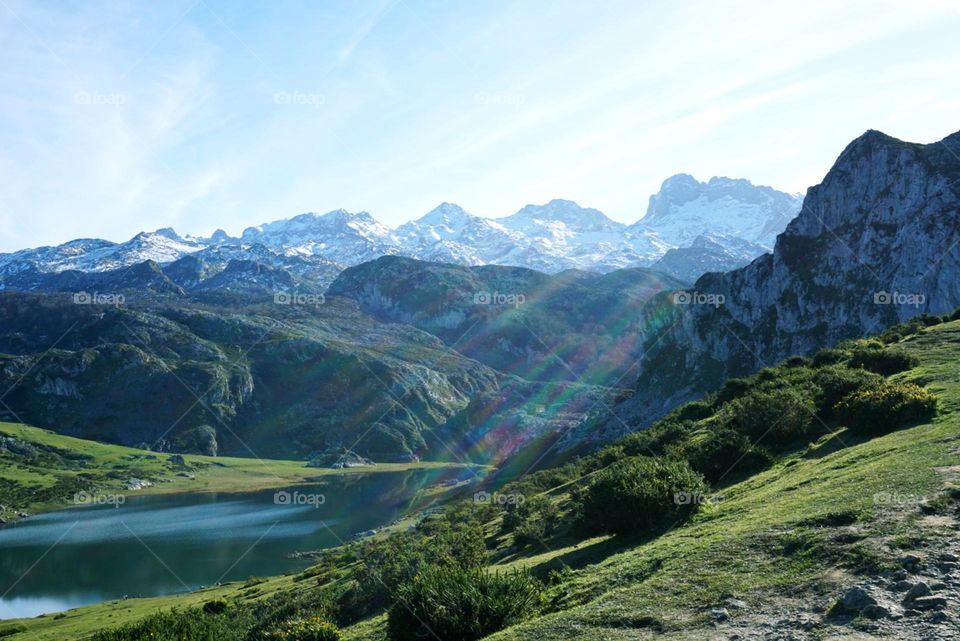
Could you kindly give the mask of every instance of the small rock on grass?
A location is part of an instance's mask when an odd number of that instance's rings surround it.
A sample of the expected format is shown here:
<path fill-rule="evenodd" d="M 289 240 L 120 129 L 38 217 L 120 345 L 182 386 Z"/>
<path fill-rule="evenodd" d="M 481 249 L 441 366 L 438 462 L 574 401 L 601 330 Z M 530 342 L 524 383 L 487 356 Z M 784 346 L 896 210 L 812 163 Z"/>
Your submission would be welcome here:
<path fill-rule="evenodd" d="M 844 610 L 851 612 L 858 612 L 871 605 L 876 605 L 877 601 L 861 587 L 855 586 L 848 589 L 840 600 L 840 604 Z"/>
<path fill-rule="evenodd" d="M 725 621 L 729 618 L 729 611 L 725 608 L 715 608 L 710 610 L 710 614 L 713 619 L 718 622 Z"/>

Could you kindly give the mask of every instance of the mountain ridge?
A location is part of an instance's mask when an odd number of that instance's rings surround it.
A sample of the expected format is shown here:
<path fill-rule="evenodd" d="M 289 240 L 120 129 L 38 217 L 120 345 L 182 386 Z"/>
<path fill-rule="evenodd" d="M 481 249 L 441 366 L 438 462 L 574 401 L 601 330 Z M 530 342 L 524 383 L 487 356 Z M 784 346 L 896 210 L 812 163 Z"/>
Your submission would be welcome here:
<path fill-rule="evenodd" d="M 908 143 L 871 129 L 847 145 L 821 183 L 808 189 L 803 209 L 778 238 L 773 253 L 761 256 L 745 267 L 721 274 L 711 273 L 701 276 L 690 291 L 717 304 L 699 304 L 667 295 L 655 296 L 643 311 L 649 322 L 646 353 L 634 394 L 616 408 L 621 421 L 605 423 L 594 436 L 602 440 L 623 431 L 623 421 L 640 429 L 682 402 L 712 391 L 723 379 L 746 375 L 791 354 L 802 354 L 887 327 L 924 313 L 943 314 L 960 305 L 960 179 L 960 157 L 949 145 L 960 139 L 960 132 L 930 144 Z"/>
<path fill-rule="evenodd" d="M 189 255 L 205 256 L 229 250 L 236 259 L 262 260 L 272 267 L 285 267 L 300 280 L 310 280 L 297 259 L 323 263 L 328 268 L 315 272 L 323 277 L 308 284 L 315 290 L 332 282 L 332 268 L 342 269 L 386 255 L 402 255 L 417 259 L 473 265 L 491 264 L 531 268 L 553 274 L 572 268 L 603 272 L 630 267 L 649 267 L 671 250 L 690 247 L 696 236 L 676 233 L 677 216 L 690 215 L 680 208 L 670 212 L 671 185 L 679 181 L 708 186 L 727 195 L 721 204 L 724 212 L 743 210 L 739 218 L 753 226 L 773 227 L 778 233 L 785 224 L 782 212 L 759 211 L 752 201 L 770 199 L 773 193 L 784 202 L 791 202 L 789 195 L 739 179 L 721 179 L 737 185 L 735 189 L 718 185 L 716 177 L 708 183 L 697 183 L 691 176 L 679 175 L 665 181 L 665 193 L 650 198 L 668 208 L 651 218 L 661 231 L 640 220 L 629 225 L 613 220 L 597 209 L 581 206 L 572 200 L 554 199 L 542 205 L 529 204 L 509 216 L 489 218 L 474 215 L 456 204 L 445 202 L 421 217 L 391 229 L 366 212 L 353 213 L 341 208 L 325 213 L 310 212 L 249 227 L 236 238 L 219 229 L 208 238 L 182 236 L 170 227 L 139 233 L 126 242 L 79 238 L 56 246 L 47 246 L 0 254 L 0 288 L 19 289 L 17 274 L 26 271 L 54 273 L 72 270 L 83 272 L 106 272 L 150 260 L 165 266 Z M 768 247 L 742 235 L 757 236 L 756 230 L 708 216 L 697 223 L 723 245 L 729 237 L 736 245 L 745 240 L 753 244 L 751 251 L 758 256 Z M 728 247 L 713 256 L 711 261 L 693 257 L 681 270 L 688 278 L 701 264 L 726 271 L 742 263 L 731 257 L 743 248 Z M 274 256 L 266 256 L 260 248 L 266 248 Z"/>

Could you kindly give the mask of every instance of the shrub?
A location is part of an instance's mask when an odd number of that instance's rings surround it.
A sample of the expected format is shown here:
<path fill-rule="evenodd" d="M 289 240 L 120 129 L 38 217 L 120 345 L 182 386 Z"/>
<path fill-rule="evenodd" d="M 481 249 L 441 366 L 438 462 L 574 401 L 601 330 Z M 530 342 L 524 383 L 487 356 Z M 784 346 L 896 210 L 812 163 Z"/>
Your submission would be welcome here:
<path fill-rule="evenodd" d="M 203 604 L 203 612 L 207 614 L 213 614 L 211 615 L 221 614 L 227 610 L 228 604 L 226 600 L 221 598 L 217 598 Z"/>
<path fill-rule="evenodd" d="M 813 380 L 818 389 L 815 400 L 817 414 L 822 418 L 827 419 L 832 417 L 835 406 L 840 400 L 858 390 L 880 384 L 883 380 L 880 375 L 861 369 L 852 369 L 842 366 L 823 367 L 817 371 Z"/>
<path fill-rule="evenodd" d="M 135 641 L 143 639 L 154 641 L 242 641 L 247 637 L 247 632 L 250 622 L 242 619 L 232 619 L 228 617 L 216 617 L 206 616 L 199 608 L 184 611 L 174 610 L 153 615 L 134 623 L 112 629 L 99 631 L 91 637 L 91 641 Z"/>
<path fill-rule="evenodd" d="M 825 366 L 839 363 L 844 361 L 849 357 L 849 353 L 843 350 L 837 349 L 824 348 L 819 350 L 813 355 L 812 364 L 814 368 L 820 368 Z"/>
<path fill-rule="evenodd" d="M 919 359 L 899 348 L 874 349 L 855 349 L 848 363 L 849 367 L 863 369 L 883 376 L 887 376 L 913 368 L 917 365 Z"/>
<path fill-rule="evenodd" d="M 395 641 L 419 641 L 430 638 L 470 641 L 482 638 L 532 616 L 540 609 L 543 598 L 540 584 L 525 574 L 517 572 L 500 574 L 487 572 L 479 568 L 466 568 L 431 566 L 419 573 L 412 583 L 402 589 L 398 600 L 388 611 L 388 636 Z"/>
<path fill-rule="evenodd" d="M 733 471 L 746 472 L 756 472 L 770 465 L 771 458 L 766 451 L 758 447 L 754 447 L 749 439 L 741 433 L 727 427 L 722 427 L 710 430 L 705 437 L 690 443 L 681 451 L 695 471 L 701 473 L 710 483 L 716 483 Z"/>
<path fill-rule="evenodd" d="M 514 540 L 517 545 L 527 545 L 539 542 L 548 536 L 556 525 L 558 514 L 558 509 L 554 502 L 545 496 L 535 496 L 521 502 L 508 505 L 502 521 L 503 529 L 514 533 Z"/>
<path fill-rule="evenodd" d="M 907 425 L 934 417 L 937 409 L 937 398 L 931 392 L 914 384 L 884 382 L 879 385 L 859 390 L 843 399 L 836 407 L 837 416 L 844 422 L 851 431 L 867 435 L 877 435 L 886 433 Z"/>
<path fill-rule="evenodd" d="M 676 418 L 680 421 L 690 420 L 695 421 L 710 417 L 714 412 L 713 407 L 708 403 L 701 401 L 691 401 L 680 407 L 676 412 Z"/>
<path fill-rule="evenodd" d="M 344 594 L 340 604 L 343 611 L 348 618 L 357 618 L 389 606 L 398 590 L 404 585 L 409 584 L 422 568 L 431 565 L 451 567 L 479 567 L 486 563 L 486 549 L 482 530 L 474 523 L 452 524 L 442 519 L 435 522 L 428 520 L 421 524 L 416 533 L 402 533 L 393 535 L 384 540 L 368 541 L 359 545 L 357 553 L 359 563 L 355 573 L 356 589 Z"/>
<path fill-rule="evenodd" d="M 340 641 L 342 637 L 341 633 L 335 625 L 319 617 L 312 617 L 288 620 L 268 637 L 280 641 Z"/>
<path fill-rule="evenodd" d="M 808 358 L 798 355 L 787 358 L 784 364 L 787 368 L 808 367 L 811 365 L 812 361 Z"/>
<path fill-rule="evenodd" d="M 726 382 L 716 394 L 714 406 L 718 406 L 746 394 L 751 388 L 751 382 L 742 378 L 730 378 Z"/>
<path fill-rule="evenodd" d="M 815 409 L 813 401 L 807 394 L 796 389 L 785 388 L 769 391 L 752 391 L 744 396 L 727 403 L 722 409 L 722 420 L 724 424 L 746 436 L 754 443 L 762 442 L 769 447 L 780 447 L 807 433 L 814 419 Z"/>
<path fill-rule="evenodd" d="M 686 461 L 634 456 L 614 464 L 598 473 L 591 484 L 575 494 L 578 525 L 585 531 L 620 533 L 641 533 L 682 520 L 696 509 L 699 500 L 678 499 L 678 495 L 689 497 L 700 497 L 706 494 L 707 486 L 701 475 L 692 470 Z"/>

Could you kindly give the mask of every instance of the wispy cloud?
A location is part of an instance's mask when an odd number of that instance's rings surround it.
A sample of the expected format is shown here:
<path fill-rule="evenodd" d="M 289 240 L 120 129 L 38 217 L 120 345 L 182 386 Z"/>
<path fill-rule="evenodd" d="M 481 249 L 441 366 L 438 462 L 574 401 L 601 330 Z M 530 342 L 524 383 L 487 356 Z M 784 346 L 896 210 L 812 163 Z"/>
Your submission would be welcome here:
<path fill-rule="evenodd" d="M 480 214 L 506 215 L 526 203 L 568 196 L 629 222 L 641 217 L 649 194 L 672 172 L 735 175 L 794 191 L 816 182 L 849 139 L 872 127 L 903 137 L 931 141 L 957 128 L 960 86 L 943 81 L 960 72 L 960 12 L 952 1 L 929 0 L 908 6 L 893 0 L 694 2 L 608 0 L 600 5 L 566 2 L 435 4 L 416 0 L 316 3 L 296 8 L 268 3 L 241 8 L 222 0 L 190 0 L 146 5 L 117 2 L 63 5 L 0 0 L 0 134 L 4 143 L 0 151 L 0 251 L 94 234 L 119 240 L 145 229 L 171 225 L 186 233 L 207 233 L 217 226 L 232 230 L 308 210 L 365 209 L 392 225 L 420 215 L 441 200 L 457 201 Z"/>

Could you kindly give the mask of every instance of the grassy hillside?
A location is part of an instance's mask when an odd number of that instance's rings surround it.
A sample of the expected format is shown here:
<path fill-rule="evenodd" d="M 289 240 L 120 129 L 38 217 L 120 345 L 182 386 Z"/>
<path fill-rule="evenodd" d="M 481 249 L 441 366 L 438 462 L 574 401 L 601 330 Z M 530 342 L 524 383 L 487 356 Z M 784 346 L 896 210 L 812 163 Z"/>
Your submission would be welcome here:
<path fill-rule="evenodd" d="M 508 612 L 509 627 L 489 637 L 502 640 L 770 638 L 783 639 L 956 638 L 960 577 L 957 571 L 960 480 L 960 321 L 925 327 L 921 324 L 886 333 L 883 342 L 854 342 L 810 360 L 795 359 L 728 387 L 701 403 L 685 406 L 645 436 L 633 436 L 599 453 L 498 489 L 506 496 L 522 495 L 527 509 L 464 500 L 421 522 L 416 530 L 327 552 L 306 572 L 248 588 L 236 583 L 205 594 L 108 604 L 76 610 L 59 620 L 51 617 L 5 624 L 26 628 L 11 639 L 81 638 L 101 625 L 133 624 L 147 613 L 181 607 L 174 619 L 148 619 L 141 627 L 97 637 L 97 641 L 117 641 L 136 638 L 261 639 L 258 625 L 316 614 L 340 624 L 344 639 L 387 639 L 386 606 L 364 607 L 357 597 L 394 604 L 390 625 L 403 618 L 404 607 L 417 607 L 419 594 L 406 586 L 424 583 L 424 577 L 455 573 L 463 558 L 479 555 L 502 578 L 519 569 L 540 583 L 536 611 Z M 664 447 L 663 457 L 686 457 L 700 466 L 710 429 L 750 429 L 752 424 L 734 411 L 759 398 L 780 401 L 794 394 L 798 403 L 823 403 L 824 377 L 844 372 L 869 386 L 923 386 L 939 398 L 937 416 L 882 433 L 851 429 L 841 411 L 788 432 L 778 417 L 746 452 L 762 453 L 751 470 L 720 475 L 703 468 L 713 478 L 710 498 L 689 515 L 661 527 L 615 535 L 585 535 L 576 514 L 585 490 L 641 447 Z M 838 599 L 853 586 L 861 586 L 887 613 L 876 619 L 837 607 Z M 901 581 L 930 586 L 933 601 L 904 602 Z M 185 607 L 208 602 L 215 595 L 226 600 L 223 614 L 207 614 Z M 164 631 L 187 622 L 191 631 L 175 638 Z M 901 370 L 884 376 L 867 371 L 890 367 Z M 501 601 L 491 606 L 499 612 L 511 609 Z"/>
<path fill-rule="evenodd" d="M 247 491 L 295 484 L 324 475 L 358 472 L 389 472 L 445 466 L 437 463 L 386 464 L 341 470 L 308 467 L 304 461 L 183 455 L 184 465 L 171 462 L 171 455 L 79 439 L 20 424 L 0 423 L 0 438 L 15 439 L 0 445 L 0 504 L 6 508 L 0 516 L 11 521 L 18 512 L 35 513 L 70 503 L 78 492 L 126 493 L 147 494 L 206 491 Z M 131 492 L 125 489 L 132 478 L 150 481 L 153 486 Z"/>

